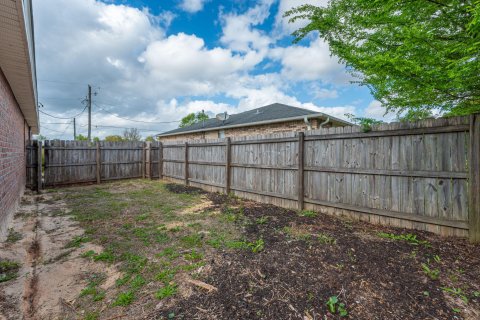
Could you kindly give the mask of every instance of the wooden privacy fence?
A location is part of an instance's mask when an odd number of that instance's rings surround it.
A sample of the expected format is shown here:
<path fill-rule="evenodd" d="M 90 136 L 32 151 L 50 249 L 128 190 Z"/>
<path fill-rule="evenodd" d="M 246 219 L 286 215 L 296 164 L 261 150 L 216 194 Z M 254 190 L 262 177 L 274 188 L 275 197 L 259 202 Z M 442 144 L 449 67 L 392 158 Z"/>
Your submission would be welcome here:
<path fill-rule="evenodd" d="M 213 191 L 230 192 L 242 197 L 290 208 L 310 209 L 332 214 L 340 214 L 375 223 L 431 231 L 442 235 L 469 236 L 472 241 L 480 241 L 480 114 L 467 117 L 433 119 L 410 123 L 394 123 L 375 126 L 371 132 L 363 133 L 359 127 L 330 128 L 306 132 L 185 142 L 181 143 L 103 142 L 91 144 L 81 141 L 46 141 L 44 145 L 44 163 L 43 184 L 48 187 L 85 182 L 95 182 L 140 177 L 163 178 Z M 42 153 L 40 144 L 32 144 L 29 148 L 27 178 L 27 185 L 38 186 L 41 177 L 38 170 Z"/>

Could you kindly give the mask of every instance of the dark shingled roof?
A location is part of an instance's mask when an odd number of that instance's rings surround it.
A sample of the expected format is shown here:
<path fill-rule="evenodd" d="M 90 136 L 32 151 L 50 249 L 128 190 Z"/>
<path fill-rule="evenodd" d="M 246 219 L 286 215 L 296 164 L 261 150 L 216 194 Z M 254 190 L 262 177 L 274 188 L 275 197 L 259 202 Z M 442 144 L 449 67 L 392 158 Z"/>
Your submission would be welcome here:
<path fill-rule="evenodd" d="M 175 134 L 176 133 L 180 134 L 186 132 L 201 130 L 210 130 L 216 128 L 220 129 L 224 127 L 235 125 L 241 125 L 243 124 L 247 126 L 254 123 L 265 121 L 272 121 L 280 119 L 300 117 L 310 115 L 317 114 L 320 112 L 290 106 L 283 104 L 276 103 L 237 114 L 233 114 L 225 121 L 220 121 L 215 118 L 206 120 L 203 122 L 196 123 L 190 126 L 179 128 L 159 134 L 158 136 Z"/>

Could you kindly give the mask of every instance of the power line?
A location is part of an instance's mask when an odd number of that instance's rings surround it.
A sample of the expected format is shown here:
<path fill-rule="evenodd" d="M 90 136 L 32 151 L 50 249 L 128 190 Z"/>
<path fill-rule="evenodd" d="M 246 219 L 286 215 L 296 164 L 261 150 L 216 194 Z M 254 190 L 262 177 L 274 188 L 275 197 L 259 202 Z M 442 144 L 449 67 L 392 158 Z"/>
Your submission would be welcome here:
<path fill-rule="evenodd" d="M 94 125 L 95 128 L 110 128 L 127 129 L 137 129 L 138 131 L 153 132 L 157 132 L 158 130 L 159 129 L 154 130 L 146 129 L 140 129 L 132 127 L 126 127 L 114 126 L 110 126 Z"/>
<path fill-rule="evenodd" d="M 55 132 L 62 134 L 66 133 L 64 132 L 63 132 L 56 130 L 46 127 L 43 126 L 42 125 L 41 130 L 45 129 L 50 131 Z"/>
<path fill-rule="evenodd" d="M 153 121 L 147 121 L 137 120 L 126 118 L 116 115 L 116 114 L 106 110 L 94 103 L 95 105 L 96 106 L 103 111 L 108 113 L 118 118 L 129 121 L 143 123 L 150 123 L 161 124 L 172 123 L 176 123 L 181 122 L 180 120 L 176 121 L 165 121 L 161 122 Z"/>
<path fill-rule="evenodd" d="M 65 120 L 71 120 L 73 118 L 80 116 L 86 110 L 87 106 L 88 105 L 86 105 L 83 110 L 79 113 L 70 117 L 60 117 L 52 115 L 43 111 L 39 109 L 39 112 L 46 115 L 51 117 L 53 118 Z"/>
<path fill-rule="evenodd" d="M 36 81 L 45 82 L 53 83 L 70 84 L 75 84 L 75 85 L 79 84 L 83 85 L 87 83 L 76 82 L 66 81 L 57 80 L 43 79 L 39 79 Z"/>

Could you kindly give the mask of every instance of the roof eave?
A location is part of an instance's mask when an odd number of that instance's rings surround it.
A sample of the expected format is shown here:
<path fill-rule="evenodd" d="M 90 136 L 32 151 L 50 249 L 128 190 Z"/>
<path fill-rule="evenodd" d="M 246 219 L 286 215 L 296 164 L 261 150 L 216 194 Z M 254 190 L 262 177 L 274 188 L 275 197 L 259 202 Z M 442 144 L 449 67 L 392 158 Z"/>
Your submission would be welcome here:
<path fill-rule="evenodd" d="M 0 26 L 1 32 L 5 32 L 5 42 L 1 40 L 0 49 L 0 66 L 26 122 L 34 134 L 39 132 L 38 104 L 34 41 L 33 18 L 31 0 L 24 1 L 20 0 L 16 0 L 1 4 L 7 8 L 4 13 L 10 19 L 4 19 L 0 20 Z M 10 41 L 15 38 L 18 41 Z"/>
<path fill-rule="evenodd" d="M 322 113 L 316 113 L 314 114 L 300 116 L 284 118 L 272 120 L 268 120 L 255 122 L 244 124 L 229 125 L 225 126 L 221 126 L 210 128 L 205 128 L 187 131 L 171 133 L 157 134 L 156 137 L 165 137 L 181 135 L 203 132 L 243 127 L 248 127 L 262 125 L 267 124 L 271 124 L 284 122 L 302 120 L 306 117 L 307 119 L 318 118 L 323 118 L 325 119 L 330 118 L 330 121 L 339 123 L 347 126 L 351 126 L 351 123 L 329 115 Z"/>

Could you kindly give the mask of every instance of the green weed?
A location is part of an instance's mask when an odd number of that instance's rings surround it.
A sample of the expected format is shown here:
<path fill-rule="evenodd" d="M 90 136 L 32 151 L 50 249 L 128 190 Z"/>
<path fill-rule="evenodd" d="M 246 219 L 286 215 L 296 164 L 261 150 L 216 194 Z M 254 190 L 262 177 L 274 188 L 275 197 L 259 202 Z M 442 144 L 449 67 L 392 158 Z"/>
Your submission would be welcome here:
<path fill-rule="evenodd" d="M 18 271 L 20 267 L 20 264 L 16 262 L 9 260 L 0 260 L 0 283 L 15 279 L 18 277 Z"/>
<path fill-rule="evenodd" d="M 336 239 L 332 237 L 322 233 L 320 233 L 316 235 L 317 240 L 322 244 L 336 244 Z"/>
<path fill-rule="evenodd" d="M 76 236 L 70 241 L 65 245 L 65 248 L 78 248 L 84 243 L 91 241 L 91 240 L 88 236 L 82 235 L 80 236 Z"/>
<path fill-rule="evenodd" d="M 166 285 L 164 287 L 160 289 L 155 293 L 155 297 L 160 300 L 167 298 L 176 294 L 177 290 L 177 285 L 174 283 Z"/>
<path fill-rule="evenodd" d="M 80 256 L 84 258 L 91 258 L 96 255 L 96 252 L 92 250 L 88 250 L 90 251 L 87 251 L 81 254 Z"/>
<path fill-rule="evenodd" d="M 424 263 L 421 264 L 423 270 L 425 274 L 433 280 L 437 280 L 438 279 L 440 274 L 440 270 L 438 269 L 434 269 L 430 268 L 430 266 Z"/>
<path fill-rule="evenodd" d="M 202 237 L 198 234 L 192 234 L 182 237 L 180 240 L 184 246 L 188 248 L 201 247 L 203 243 L 202 242 Z"/>
<path fill-rule="evenodd" d="M 133 291 L 126 291 L 128 292 L 123 292 L 118 295 L 116 299 L 113 303 L 113 306 L 126 306 L 130 305 L 133 301 L 135 297 Z"/>
<path fill-rule="evenodd" d="M 326 304 L 330 313 L 334 315 L 338 313 L 340 317 L 344 317 L 348 316 L 348 312 L 346 309 L 345 304 L 339 301 L 338 296 L 332 296 L 327 300 Z"/>
<path fill-rule="evenodd" d="M 96 261 L 101 261 L 105 262 L 112 263 L 115 261 L 115 257 L 113 253 L 109 251 L 103 251 L 103 252 L 93 256 L 93 260 Z"/>
<path fill-rule="evenodd" d="M 441 288 L 443 291 L 448 293 L 451 294 L 451 295 L 459 298 L 466 304 L 470 301 L 469 300 L 467 296 L 463 291 L 461 288 L 457 288 L 451 287 L 453 288 L 447 287 L 441 287 Z"/>
<path fill-rule="evenodd" d="M 431 246 L 430 245 L 429 242 L 425 240 L 421 240 L 417 239 L 417 235 L 413 234 L 408 234 L 396 235 L 392 233 L 387 233 L 381 232 L 377 235 L 383 238 L 388 238 L 388 239 L 404 241 L 409 243 L 413 245 L 423 245 L 427 247 Z"/>
<path fill-rule="evenodd" d="M 14 243 L 22 239 L 23 238 L 22 234 L 16 231 L 12 228 L 11 227 L 8 231 L 8 233 L 6 241 L 10 243 Z"/>
<path fill-rule="evenodd" d="M 317 212 L 308 210 L 304 210 L 299 213 L 300 216 L 305 217 L 313 218 L 317 216 L 318 214 Z"/>
<path fill-rule="evenodd" d="M 261 216 L 263 217 L 258 218 L 255 220 L 256 224 L 262 225 L 267 223 L 269 218 L 267 217 L 269 216 Z"/>
<path fill-rule="evenodd" d="M 171 261 L 175 259 L 180 256 L 180 255 L 175 248 L 171 247 L 167 247 L 158 254 L 159 257 L 165 257 L 169 259 Z"/>
<path fill-rule="evenodd" d="M 196 252 L 193 248 L 190 253 L 185 254 L 184 257 L 186 260 L 195 261 L 202 260 L 203 258 L 203 254 Z"/>

